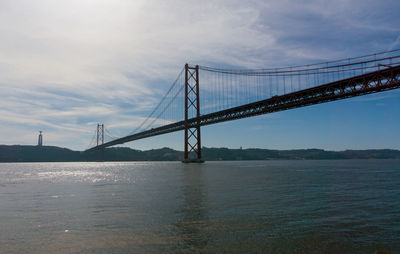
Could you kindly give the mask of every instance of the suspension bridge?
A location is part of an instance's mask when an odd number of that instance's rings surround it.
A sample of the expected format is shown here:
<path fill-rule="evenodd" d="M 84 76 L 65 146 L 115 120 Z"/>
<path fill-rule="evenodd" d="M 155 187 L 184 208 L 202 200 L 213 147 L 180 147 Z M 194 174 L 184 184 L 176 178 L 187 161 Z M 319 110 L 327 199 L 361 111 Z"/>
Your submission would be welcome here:
<path fill-rule="evenodd" d="M 96 131 L 95 140 L 92 147 L 87 150 L 89 152 L 132 141 L 184 130 L 184 162 L 202 162 L 201 145 L 201 126 L 207 125 L 307 106 L 322 103 L 391 90 L 400 88 L 400 49 L 367 55 L 320 63 L 268 69 L 223 69 L 204 66 L 186 64 L 169 89 L 146 119 L 131 133 L 123 137 L 116 137 L 99 124 Z M 104 134 L 109 137 L 110 141 L 105 141 Z"/>

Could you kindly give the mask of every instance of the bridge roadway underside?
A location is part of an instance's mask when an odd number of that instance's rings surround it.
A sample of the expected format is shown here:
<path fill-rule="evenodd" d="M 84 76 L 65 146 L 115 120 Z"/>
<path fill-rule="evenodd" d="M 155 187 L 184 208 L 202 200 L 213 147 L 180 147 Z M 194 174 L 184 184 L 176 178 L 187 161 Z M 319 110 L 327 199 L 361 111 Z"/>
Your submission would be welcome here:
<path fill-rule="evenodd" d="M 192 118 L 188 120 L 188 127 L 191 128 L 198 126 L 202 126 L 238 119 L 275 112 L 317 104 L 332 101 L 380 92 L 400 88 L 400 66 L 396 66 L 373 72 L 318 86 L 303 90 L 279 96 L 274 96 L 268 99 L 259 101 L 204 115 L 197 118 Z M 185 121 L 181 121 L 120 138 L 86 150 L 91 151 L 132 141 L 168 133 L 185 130 Z"/>

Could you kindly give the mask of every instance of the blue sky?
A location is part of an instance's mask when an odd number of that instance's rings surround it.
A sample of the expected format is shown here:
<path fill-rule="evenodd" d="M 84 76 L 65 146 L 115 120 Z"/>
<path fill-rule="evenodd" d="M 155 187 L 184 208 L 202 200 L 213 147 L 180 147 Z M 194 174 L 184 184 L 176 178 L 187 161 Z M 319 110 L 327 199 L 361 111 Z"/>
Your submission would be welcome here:
<path fill-rule="evenodd" d="M 2 97 L 0 104 L 0 144 L 36 144 L 39 129 L 44 131 L 44 143 L 79 150 L 86 149 L 98 123 L 104 123 L 107 129 L 119 136 L 130 133 L 142 122 L 169 87 L 186 62 L 216 67 L 231 66 L 239 68 L 263 68 L 312 63 L 349 57 L 400 48 L 400 2 L 387 0 L 377 1 L 311 1 L 278 0 L 264 1 L 221 1 L 81 0 L 60 1 L 48 0 L 0 0 L 0 86 Z M 400 90 L 313 106 L 209 126 L 202 128 L 202 144 L 208 147 L 253 147 L 277 149 L 318 148 L 334 150 L 378 148 L 400 149 L 400 135 L 397 128 L 400 123 Z M 167 146 L 183 150 L 183 133 L 175 133 L 125 144 L 136 149 L 149 149 Z"/>

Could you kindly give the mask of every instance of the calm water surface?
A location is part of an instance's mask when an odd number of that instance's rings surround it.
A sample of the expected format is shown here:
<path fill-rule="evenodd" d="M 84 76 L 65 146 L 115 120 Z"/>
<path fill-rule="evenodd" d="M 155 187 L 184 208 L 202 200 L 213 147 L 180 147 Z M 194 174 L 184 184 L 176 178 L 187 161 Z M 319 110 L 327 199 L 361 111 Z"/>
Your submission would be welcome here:
<path fill-rule="evenodd" d="M 38 163 L 0 164 L 0 253 L 361 253 L 373 253 L 378 250 L 400 253 L 400 160 L 349 160 L 345 161 L 257 161 L 235 162 L 207 162 L 201 165 L 190 165 L 177 162 Z"/>

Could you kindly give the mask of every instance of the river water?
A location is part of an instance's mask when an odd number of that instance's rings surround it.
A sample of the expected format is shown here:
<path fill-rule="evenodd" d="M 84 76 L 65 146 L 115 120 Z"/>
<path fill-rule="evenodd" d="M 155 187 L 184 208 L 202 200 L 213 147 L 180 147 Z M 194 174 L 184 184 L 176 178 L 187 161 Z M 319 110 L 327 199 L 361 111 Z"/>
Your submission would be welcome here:
<path fill-rule="evenodd" d="M 183 164 L 179 162 L 117 162 L 95 163 L 28 163 L 0 164 L 0 253 L 353 253 L 367 254 L 382 250 L 400 254 L 400 160 L 337 160 L 333 161 L 273 161 L 207 162 L 203 164 Z"/>

